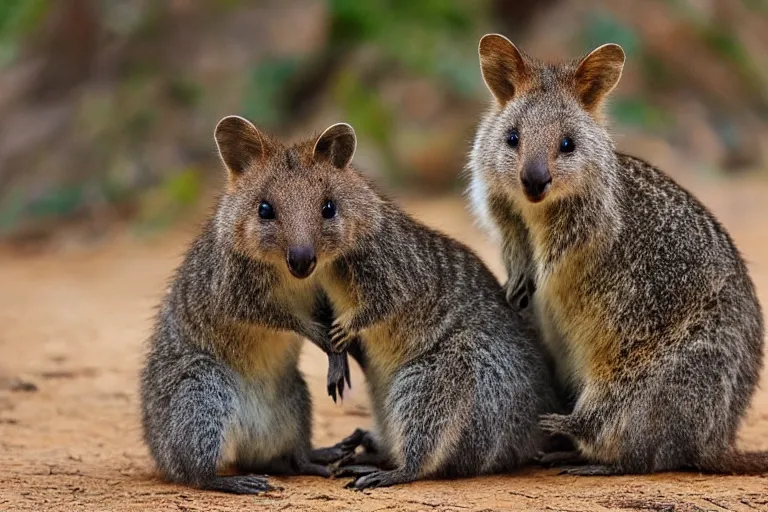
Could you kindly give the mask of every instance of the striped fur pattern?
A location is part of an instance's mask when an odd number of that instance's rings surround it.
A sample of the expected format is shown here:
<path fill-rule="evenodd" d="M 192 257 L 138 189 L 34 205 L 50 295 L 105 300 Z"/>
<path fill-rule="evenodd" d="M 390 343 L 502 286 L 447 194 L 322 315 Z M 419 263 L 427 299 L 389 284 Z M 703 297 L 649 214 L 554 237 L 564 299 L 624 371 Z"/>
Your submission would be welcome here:
<path fill-rule="evenodd" d="M 736 451 L 736 433 L 756 387 L 762 366 L 764 329 L 761 309 L 745 264 L 725 229 L 699 201 L 659 170 L 644 161 L 616 152 L 600 112 L 603 101 L 618 81 L 625 56 L 616 45 L 605 45 L 581 60 L 559 64 L 541 63 L 523 54 L 502 36 L 488 35 L 480 43 L 481 67 L 495 101 L 479 125 L 469 164 L 473 210 L 501 236 L 504 257 L 509 273 L 508 296 L 520 295 L 520 282 L 532 282 L 532 301 L 547 345 L 557 364 L 559 378 L 571 391 L 575 405 L 570 415 L 550 414 L 541 421 L 546 431 L 571 437 L 579 453 L 554 455 L 549 459 L 577 461 L 588 464 L 568 471 L 573 474 L 592 475 L 653 472 L 685 468 L 728 473 L 759 473 L 768 470 L 768 454 Z M 532 201 L 524 194 L 521 180 L 534 161 L 544 162 L 552 181 L 543 200 Z M 564 137 L 570 137 L 576 149 L 565 153 L 560 148 Z M 515 148 L 508 139 L 512 128 L 519 135 Z"/>

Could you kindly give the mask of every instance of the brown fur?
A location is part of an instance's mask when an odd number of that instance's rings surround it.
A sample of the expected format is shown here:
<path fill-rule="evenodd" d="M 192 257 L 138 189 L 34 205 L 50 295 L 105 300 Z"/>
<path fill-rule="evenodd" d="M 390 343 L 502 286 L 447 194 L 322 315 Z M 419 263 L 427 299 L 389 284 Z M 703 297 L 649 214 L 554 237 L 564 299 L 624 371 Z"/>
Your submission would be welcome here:
<path fill-rule="evenodd" d="M 571 415 L 548 415 L 541 424 L 549 431 L 571 437 L 590 465 L 571 472 L 588 475 L 657 471 L 690 467 L 708 471 L 765 471 L 765 454 L 739 454 L 734 447 L 737 428 L 756 386 L 762 362 L 764 329 L 761 310 L 745 265 L 728 234 L 707 209 L 661 171 L 640 160 L 616 152 L 602 119 L 601 107 L 620 77 L 625 54 L 617 45 L 604 45 L 580 60 L 558 64 L 542 63 L 522 54 L 504 37 L 490 34 L 479 44 L 483 75 L 496 100 L 479 126 L 469 166 L 472 174 L 470 194 L 476 214 L 500 239 L 509 275 L 507 296 L 516 299 L 533 290 L 533 305 L 563 383 L 571 390 L 575 403 Z M 534 162 L 537 175 L 551 178 L 543 197 L 528 198 L 521 182 Z M 498 78 L 505 73 L 511 78 L 526 75 L 525 86 L 509 97 L 510 87 Z M 571 142 L 572 151 L 561 150 L 566 136 Z M 510 145 L 509 134 L 513 128 L 517 139 Z"/>

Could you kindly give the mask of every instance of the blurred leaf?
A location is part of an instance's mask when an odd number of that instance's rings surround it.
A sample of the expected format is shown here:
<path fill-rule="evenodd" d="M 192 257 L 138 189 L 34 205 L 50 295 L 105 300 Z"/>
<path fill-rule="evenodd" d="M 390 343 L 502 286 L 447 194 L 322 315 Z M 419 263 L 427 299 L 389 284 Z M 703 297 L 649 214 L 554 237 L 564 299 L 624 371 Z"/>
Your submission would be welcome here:
<path fill-rule="evenodd" d="M 762 13 L 768 12 L 768 0 L 742 0 L 743 3 L 748 9 Z"/>
<path fill-rule="evenodd" d="M 650 86 L 654 88 L 660 88 L 674 83 L 675 79 L 675 75 L 664 60 L 658 56 L 650 53 L 643 52 L 639 59 L 643 72 L 643 77 Z"/>
<path fill-rule="evenodd" d="M 381 102 L 377 93 L 363 86 L 358 76 L 351 71 L 345 71 L 339 77 L 335 91 L 336 100 L 341 105 L 345 112 L 345 116 L 354 127 L 381 146 L 388 145 L 393 122 L 391 115 Z"/>
<path fill-rule="evenodd" d="M 127 120 L 125 127 L 126 131 L 132 138 L 136 139 L 141 138 L 148 133 L 157 120 L 157 112 L 148 108 L 134 112 Z"/>
<path fill-rule="evenodd" d="M 606 11 L 593 11 L 590 14 L 582 34 L 583 44 L 585 51 L 589 51 L 603 44 L 610 43 L 616 43 L 621 45 L 628 57 L 634 56 L 638 51 L 640 47 L 640 43 L 637 35 L 632 28 L 623 24 Z"/>
<path fill-rule="evenodd" d="M 617 98 L 611 104 L 611 115 L 618 123 L 626 125 L 639 127 L 647 130 L 670 131 L 673 127 L 674 120 L 671 115 L 662 110 L 639 98 Z"/>
<path fill-rule="evenodd" d="M 477 58 L 475 53 L 477 25 L 484 12 L 485 2 L 470 2 L 459 0 L 423 0 L 416 2 L 408 0 L 374 0 L 362 2 L 358 0 L 331 0 L 331 37 L 333 45 L 352 45 L 370 44 L 383 52 L 383 57 L 419 73 L 449 80 L 447 84 L 463 94 L 472 89 L 469 77 L 476 72 L 475 62 Z"/>
<path fill-rule="evenodd" d="M 185 107 L 191 107 L 199 102 L 203 94 L 203 88 L 190 78 L 175 76 L 171 78 L 168 88 L 168 92 L 171 99 L 180 106 Z"/>
<path fill-rule="evenodd" d="M 25 207 L 27 214 L 34 218 L 51 217 L 62 217 L 71 214 L 83 204 L 84 194 L 84 189 L 82 184 L 76 184 L 72 185 L 65 185 L 60 188 L 45 191 L 36 198 L 32 199 Z"/>
<path fill-rule="evenodd" d="M 22 191 L 17 190 L 12 190 L 6 195 L 0 203 L 4 206 L 0 210 L 0 233 L 10 231 L 10 229 L 14 227 L 23 215 L 24 211 L 24 203 Z"/>
<path fill-rule="evenodd" d="M 444 78 L 448 86 L 462 96 L 469 98 L 475 97 L 478 92 L 484 90 L 484 86 L 482 80 L 477 79 L 479 73 L 477 57 L 473 46 L 470 52 L 465 51 L 470 46 L 460 49 L 453 47 L 443 47 L 440 52 L 440 57 L 435 63 L 435 74 L 440 78 Z"/>
<path fill-rule="evenodd" d="M 19 40 L 39 25 L 50 5 L 49 0 L 1 0 L 0 5 L 0 67 L 7 65 L 14 59 L 18 50 Z"/>
<path fill-rule="evenodd" d="M 746 50 L 738 39 L 737 35 L 718 25 L 712 25 L 703 30 L 702 35 L 706 43 L 721 56 L 738 64 L 742 64 L 748 61 Z"/>
<path fill-rule="evenodd" d="M 184 207 L 194 204 L 200 195 L 201 189 L 201 175 L 197 168 L 189 168 L 168 178 L 164 184 L 164 188 L 171 202 L 176 205 Z"/>
<path fill-rule="evenodd" d="M 300 62 L 294 58 L 280 58 L 276 59 L 267 59 L 261 62 L 253 68 L 246 89 L 244 101 L 244 110 L 245 116 L 256 121 L 266 127 L 272 127 L 283 121 L 285 106 L 281 103 L 284 88 L 300 69 Z"/>
<path fill-rule="evenodd" d="M 202 174 L 197 168 L 191 167 L 174 173 L 166 178 L 160 185 L 142 195 L 139 216 L 135 227 L 140 233 L 144 233 L 159 230 L 167 227 L 199 199 L 202 188 Z"/>
<path fill-rule="evenodd" d="M 765 83 L 766 76 L 756 66 L 748 51 L 736 34 L 719 25 L 712 24 L 702 28 L 702 36 L 705 42 L 710 48 L 733 66 L 739 74 L 741 79 L 753 93 L 761 99 L 764 107 L 768 99 L 765 89 Z"/>

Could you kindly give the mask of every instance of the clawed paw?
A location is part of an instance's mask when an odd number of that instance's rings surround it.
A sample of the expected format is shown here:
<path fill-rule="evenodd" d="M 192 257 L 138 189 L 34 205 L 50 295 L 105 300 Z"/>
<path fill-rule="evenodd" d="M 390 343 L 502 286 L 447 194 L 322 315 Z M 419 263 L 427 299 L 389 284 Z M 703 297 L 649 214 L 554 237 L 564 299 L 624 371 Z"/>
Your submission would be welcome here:
<path fill-rule="evenodd" d="M 542 466 L 547 467 L 553 467 L 565 465 L 572 465 L 574 466 L 587 463 L 580 453 L 576 451 L 562 452 L 558 452 L 540 453 L 537 458 L 537 462 Z"/>
<path fill-rule="evenodd" d="M 565 434 L 565 424 L 568 417 L 560 414 L 546 414 L 539 417 L 539 426 L 545 433 L 552 434 Z"/>
<path fill-rule="evenodd" d="M 338 397 L 343 400 L 343 395 L 346 381 L 347 386 L 351 387 L 349 366 L 347 361 L 347 357 L 345 353 L 339 354 L 329 354 L 329 369 L 327 377 L 327 391 L 335 403 Z"/>
<path fill-rule="evenodd" d="M 354 335 L 348 331 L 345 327 L 341 325 L 337 318 L 334 322 L 330 330 L 330 334 L 331 344 L 334 350 L 340 352 L 345 351 L 351 343 L 354 337 Z"/>
<path fill-rule="evenodd" d="M 374 489 L 382 485 L 385 474 L 381 470 L 364 476 L 359 477 L 345 485 L 345 488 L 360 491 L 367 489 Z"/>
<path fill-rule="evenodd" d="M 573 467 L 564 469 L 559 472 L 558 475 L 589 476 L 608 476 L 625 474 L 623 472 L 610 466 L 602 465 L 585 465 L 583 466 Z"/>

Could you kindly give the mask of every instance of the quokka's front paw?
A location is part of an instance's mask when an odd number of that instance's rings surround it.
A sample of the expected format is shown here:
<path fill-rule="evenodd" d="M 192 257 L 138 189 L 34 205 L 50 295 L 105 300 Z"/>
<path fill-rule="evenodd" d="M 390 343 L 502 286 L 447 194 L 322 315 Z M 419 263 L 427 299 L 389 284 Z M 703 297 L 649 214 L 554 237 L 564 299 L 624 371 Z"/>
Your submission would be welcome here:
<path fill-rule="evenodd" d="M 331 345 L 335 351 L 341 352 L 346 350 L 352 342 L 354 338 L 354 334 L 349 332 L 336 318 L 333 323 L 330 330 Z"/>
<path fill-rule="evenodd" d="M 560 414 L 546 414 L 539 417 L 539 427 L 546 433 L 552 435 L 556 434 L 565 435 L 571 434 L 568 427 L 569 421 L 569 416 Z"/>
<path fill-rule="evenodd" d="M 329 362 L 329 366 L 327 378 L 327 391 L 335 403 L 337 400 L 337 395 L 343 400 L 344 387 L 345 381 L 350 388 L 351 386 L 351 380 L 349 366 L 346 353 L 343 352 L 339 353 L 332 353 L 328 355 Z"/>

